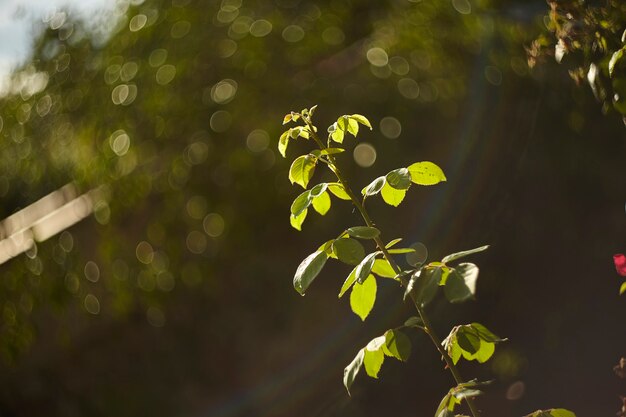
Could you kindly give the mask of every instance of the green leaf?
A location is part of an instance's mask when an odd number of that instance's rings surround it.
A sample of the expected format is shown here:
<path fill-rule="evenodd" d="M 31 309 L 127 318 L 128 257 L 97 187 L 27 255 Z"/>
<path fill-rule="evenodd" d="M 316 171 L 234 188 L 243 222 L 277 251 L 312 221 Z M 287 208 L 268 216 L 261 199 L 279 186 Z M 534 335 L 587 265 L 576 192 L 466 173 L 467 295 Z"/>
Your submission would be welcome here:
<path fill-rule="evenodd" d="M 476 322 L 470 324 L 472 329 L 476 332 L 481 339 L 488 342 L 492 342 L 496 343 L 505 341 L 507 339 L 503 339 L 497 336 L 486 328 L 485 326 Z"/>
<path fill-rule="evenodd" d="M 365 349 L 361 349 L 357 354 L 351 363 L 344 369 L 344 373 L 343 382 L 350 396 L 350 389 L 363 364 L 365 353 Z"/>
<path fill-rule="evenodd" d="M 353 114 L 349 116 L 350 118 L 367 127 L 371 130 L 372 130 L 372 128 L 371 124 L 368 119 L 364 116 L 359 114 Z"/>
<path fill-rule="evenodd" d="M 350 236 L 363 239 L 373 239 L 379 236 L 381 232 L 377 228 L 366 226 L 355 226 L 347 229 L 347 232 Z"/>
<path fill-rule="evenodd" d="M 310 117 L 313 117 L 314 113 L 318 106 L 319 105 L 315 105 L 313 106 L 309 109 L 309 113 Z"/>
<path fill-rule="evenodd" d="M 286 115 L 285 114 L 283 121 L 282 125 L 283 124 L 284 125 L 288 123 L 292 120 L 292 114 L 290 113 Z"/>
<path fill-rule="evenodd" d="M 489 248 L 489 245 L 485 245 L 474 249 L 459 252 L 448 255 L 442 259 L 441 263 L 447 263 L 472 254 L 484 251 Z"/>
<path fill-rule="evenodd" d="M 356 281 L 356 268 L 355 266 L 344 282 L 340 291 L 338 298 L 341 298 L 352 286 Z"/>
<path fill-rule="evenodd" d="M 353 135 L 355 137 L 357 136 L 359 128 L 359 126 L 356 120 L 351 119 L 353 118 L 348 118 L 348 122 L 347 131 Z"/>
<path fill-rule="evenodd" d="M 402 238 L 398 238 L 394 239 L 385 245 L 385 248 L 389 249 L 401 241 L 402 241 Z"/>
<path fill-rule="evenodd" d="M 444 290 L 447 299 L 452 303 L 459 303 L 474 298 L 476 290 L 476 282 L 478 277 L 479 271 L 478 267 L 474 264 L 470 263 L 463 263 L 454 268 L 447 278 Z"/>
<path fill-rule="evenodd" d="M 286 151 L 290 137 L 289 135 L 289 131 L 285 131 L 280 137 L 278 147 L 279 152 L 285 159 L 286 155 Z"/>
<path fill-rule="evenodd" d="M 311 195 L 311 190 L 304 192 L 297 197 L 293 202 L 290 209 L 292 214 L 297 217 L 305 210 L 309 207 L 311 203 L 313 198 Z"/>
<path fill-rule="evenodd" d="M 428 256 L 428 251 L 426 246 L 420 242 L 416 242 L 409 247 L 415 250 L 411 253 L 406 254 L 406 260 L 409 265 L 413 266 L 417 266 L 423 264 L 427 260 Z"/>
<path fill-rule="evenodd" d="M 301 185 L 305 190 L 309 182 L 313 175 L 314 171 L 317 161 L 318 160 L 310 155 L 302 155 L 294 160 L 290 168 L 289 173 L 289 179 L 293 185 L 295 183 Z"/>
<path fill-rule="evenodd" d="M 332 148 L 327 148 L 320 151 L 320 154 L 323 155 L 330 155 L 337 154 L 345 152 L 345 149 L 341 148 L 336 148 L 330 147 Z"/>
<path fill-rule="evenodd" d="M 333 251 L 339 260 L 347 264 L 354 265 L 358 265 L 362 261 L 365 256 L 365 251 L 363 247 L 357 240 L 350 238 L 342 238 L 334 241 L 333 246 Z"/>
<path fill-rule="evenodd" d="M 423 320 L 420 318 L 416 316 L 411 316 L 405 321 L 404 326 L 407 327 L 411 328 L 412 327 L 419 328 L 424 326 Z"/>
<path fill-rule="evenodd" d="M 388 253 L 393 254 L 407 254 L 415 252 L 415 249 L 411 248 L 395 248 L 397 249 L 392 249 L 388 250 Z"/>
<path fill-rule="evenodd" d="M 349 121 L 348 116 L 344 115 L 338 118 L 336 124 L 338 129 L 344 131 L 344 132 L 348 130 Z"/>
<path fill-rule="evenodd" d="M 373 275 L 369 275 L 361 285 L 358 281 L 353 285 L 350 297 L 350 303 L 352 311 L 360 317 L 363 322 L 371 311 L 374 305 L 376 299 L 377 287 L 376 279 Z"/>
<path fill-rule="evenodd" d="M 619 294 L 622 295 L 625 293 L 626 293 L 626 282 L 622 283 L 620 287 Z"/>
<path fill-rule="evenodd" d="M 328 255 L 323 251 L 316 251 L 303 260 L 298 267 L 294 277 L 293 283 L 294 287 L 299 294 L 304 295 L 310 285 L 320 272 L 328 259 Z"/>
<path fill-rule="evenodd" d="M 312 199 L 313 198 L 319 197 L 321 195 L 325 192 L 329 184 L 325 183 L 321 183 L 314 186 L 310 191 Z"/>
<path fill-rule="evenodd" d="M 395 330 L 388 330 L 385 334 L 385 344 L 383 347 L 383 352 L 388 356 L 390 356 L 404 362 L 409 359 L 411 352 L 411 343 L 408 337 L 404 333 L 399 330 L 393 329 Z"/>
<path fill-rule="evenodd" d="M 327 241 L 318 248 L 318 251 L 323 251 L 330 257 L 334 257 L 334 255 L 332 251 L 332 244 L 334 243 L 334 239 L 330 239 L 332 240 Z"/>
<path fill-rule="evenodd" d="M 363 283 L 366 278 L 368 277 L 371 272 L 376 256 L 381 253 L 377 251 L 369 254 L 362 260 L 356 268 L 356 279 L 358 283 Z"/>
<path fill-rule="evenodd" d="M 372 269 L 372 272 L 377 275 L 386 278 L 392 278 L 392 279 L 396 277 L 396 273 L 395 271 L 386 259 L 375 259 Z"/>
<path fill-rule="evenodd" d="M 344 131 L 337 129 L 330 134 L 331 139 L 336 142 L 338 143 L 342 143 L 345 135 Z"/>
<path fill-rule="evenodd" d="M 612 55 L 608 65 L 609 73 L 610 77 L 612 77 L 616 65 L 622 60 L 624 53 L 624 48 L 620 49 L 614 53 Z"/>
<path fill-rule="evenodd" d="M 301 232 L 301 228 L 304 221 L 307 215 L 308 209 L 303 209 L 298 216 L 296 216 L 292 214 L 290 216 L 290 223 L 292 227 Z"/>
<path fill-rule="evenodd" d="M 481 340 L 478 335 L 471 331 L 467 331 L 466 327 L 462 327 L 457 333 L 456 337 L 456 341 L 462 350 L 463 355 L 466 359 L 470 360 L 474 359 L 474 356 L 478 353 L 481 348 Z"/>
<path fill-rule="evenodd" d="M 313 207 L 319 214 L 324 215 L 328 212 L 331 207 L 331 200 L 329 194 L 325 191 L 319 195 L 313 198 L 312 203 Z"/>
<path fill-rule="evenodd" d="M 399 190 L 391 187 L 389 184 L 385 183 L 381 191 L 382 199 L 388 204 L 397 207 L 403 200 L 406 194 L 406 190 Z"/>
<path fill-rule="evenodd" d="M 365 369 L 368 375 L 373 378 L 378 378 L 378 374 L 381 368 L 384 361 L 384 355 L 382 350 L 370 350 L 366 348 L 365 350 L 364 361 Z"/>
<path fill-rule="evenodd" d="M 334 195 L 338 198 L 344 200 L 351 200 L 350 196 L 347 193 L 344 188 L 342 184 L 338 183 L 328 183 L 328 190 Z"/>
<path fill-rule="evenodd" d="M 386 175 L 386 179 L 387 183 L 393 188 L 399 190 L 405 190 L 409 188 L 411 184 L 411 176 L 407 168 L 400 168 L 390 172 Z"/>
<path fill-rule="evenodd" d="M 479 323 L 471 323 L 473 324 L 457 326 L 453 328 L 448 337 L 444 340 L 443 345 L 455 364 L 456 364 L 462 355 L 467 361 L 476 360 L 482 364 L 492 357 L 495 350 L 495 344 L 504 341 L 495 335 Z"/>
<path fill-rule="evenodd" d="M 441 276 L 441 268 L 436 267 L 434 268 L 424 268 L 413 274 L 406 288 L 405 297 L 409 294 L 413 294 L 415 301 L 419 303 L 423 306 L 429 303 L 433 299 L 436 294 Z"/>
<path fill-rule="evenodd" d="M 447 180 L 441 168 L 432 162 L 425 161 L 423 162 L 418 162 L 413 164 L 408 167 L 412 182 L 419 185 L 434 185 Z"/>
<path fill-rule="evenodd" d="M 362 194 L 365 198 L 366 197 L 372 196 L 378 194 L 384 186 L 386 182 L 385 178 L 386 177 L 382 176 L 377 178 L 362 190 Z"/>

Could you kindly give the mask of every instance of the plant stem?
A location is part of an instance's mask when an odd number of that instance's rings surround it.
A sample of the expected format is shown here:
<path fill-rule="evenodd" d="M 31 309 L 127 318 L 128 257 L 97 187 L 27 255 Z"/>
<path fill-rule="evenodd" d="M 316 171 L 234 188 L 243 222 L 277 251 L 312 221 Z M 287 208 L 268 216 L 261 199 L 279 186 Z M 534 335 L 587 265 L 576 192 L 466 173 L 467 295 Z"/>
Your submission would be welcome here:
<path fill-rule="evenodd" d="M 452 375 L 457 385 L 465 382 L 456 366 L 442 345 L 441 340 L 434 330 L 428 317 L 424 309 L 416 299 L 414 293 L 409 293 L 420 318 L 424 324 L 424 330 L 441 355 Z M 361 200 L 357 198 L 343 175 L 337 165 L 333 155 L 328 155 L 328 166 L 335 174 L 338 180 L 359 212 L 368 227 L 374 227 L 374 223 Z M 379 234 L 374 240 L 378 248 L 394 270 L 397 275 L 403 271 L 391 256 Z M 322 151 L 327 148 L 320 139 L 315 130 L 309 117 L 302 117 L 311 132 L 311 136 Z M 479 417 L 479 413 L 472 398 L 465 398 L 465 399 L 473 417 Z M 408 278 L 404 277 L 400 281 L 405 288 L 408 284 Z"/>

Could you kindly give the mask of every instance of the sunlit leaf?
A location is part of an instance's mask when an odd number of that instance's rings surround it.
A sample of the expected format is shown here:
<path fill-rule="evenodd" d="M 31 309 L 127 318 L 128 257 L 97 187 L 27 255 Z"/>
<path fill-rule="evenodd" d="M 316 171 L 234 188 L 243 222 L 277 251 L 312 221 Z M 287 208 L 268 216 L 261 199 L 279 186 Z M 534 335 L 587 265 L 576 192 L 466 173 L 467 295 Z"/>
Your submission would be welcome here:
<path fill-rule="evenodd" d="M 356 281 L 356 270 L 357 268 L 355 266 L 344 282 L 341 288 L 339 293 L 338 298 L 341 298 L 352 286 Z"/>
<path fill-rule="evenodd" d="M 321 156 L 322 155 L 330 155 L 337 154 L 345 152 L 345 149 L 341 148 L 327 148 L 320 151 Z"/>
<path fill-rule="evenodd" d="M 359 130 L 359 126 L 356 120 L 351 119 L 353 118 L 348 118 L 348 120 L 347 131 L 353 135 L 355 138 L 357 135 Z"/>
<path fill-rule="evenodd" d="M 313 198 L 311 194 L 311 190 L 302 193 L 295 199 L 292 204 L 290 209 L 292 214 L 297 217 L 305 210 L 309 207 L 311 203 Z"/>
<path fill-rule="evenodd" d="M 304 295 L 309 286 L 321 271 L 325 264 L 329 256 L 323 251 L 316 251 L 303 260 L 297 269 L 294 277 L 293 284 L 296 291 L 302 295 Z"/>
<path fill-rule="evenodd" d="M 370 350 L 366 348 L 364 358 L 364 363 L 366 372 L 370 377 L 374 378 L 378 378 L 378 374 L 381 368 L 384 361 L 384 355 L 381 349 L 375 350 Z"/>
<path fill-rule="evenodd" d="M 406 194 L 406 190 L 399 190 L 391 187 L 389 184 L 385 183 L 381 191 L 381 195 L 383 199 L 387 204 L 397 207 L 403 200 Z"/>
<path fill-rule="evenodd" d="M 350 395 L 350 389 L 353 383 L 363 364 L 365 353 L 365 349 L 361 349 L 357 354 L 351 363 L 344 369 L 343 383 Z"/>
<path fill-rule="evenodd" d="M 307 215 L 308 209 L 303 209 L 298 216 L 296 216 L 292 214 L 290 216 L 290 223 L 292 227 L 301 232 L 301 228 L 304 221 Z"/>
<path fill-rule="evenodd" d="M 289 137 L 290 139 L 289 132 L 290 131 L 285 131 L 280 137 L 278 147 L 279 152 L 281 156 L 286 157 L 286 150 L 288 145 Z"/>
<path fill-rule="evenodd" d="M 422 305 L 426 305 L 433 299 L 437 292 L 439 285 L 439 281 L 441 277 L 441 268 L 438 267 L 434 268 L 424 268 L 413 274 L 405 290 L 405 299 L 408 294 L 413 294 L 415 301 Z"/>
<path fill-rule="evenodd" d="M 388 356 L 390 356 L 402 361 L 406 361 L 409 359 L 411 352 L 411 343 L 409 339 L 402 331 L 395 329 L 389 330 L 385 333 L 385 344 L 383 347 L 383 352 Z"/>
<path fill-rule="evenodd" d="M 447 180 L 441 168 L 432 162 L 425 161 L 423 162 L 418 162 L 413 164 L 408 167 L 412 182 L 419 185 L 434 185 Z"/>
<path fill-rule="evenodd" d="M 359 264 L 356 269 L 356 276 L 357 282 L 361 283 L 368 277 L 371 272 L 376 256 L 380 254 L 380 252 L 374 252 L 367 255 Z"/>
<path fill-rule="evenodd" d="M 293 185 L 295 183 L 306 189 L 309 182 L 312 177 L 316 165 L 317 159 L 309 155 L 302 155 L 294 160 L 289 170 L 289 179 Z"/>
<path fill-rule="evenodd" d="M 331 207 L 331 200 L 329 194 L 325 191 L 313 198 L 312 203 L 313 208 L 320 214 L 324 215 L 328 212 Z"/>
<path fill-rule="evenodd" d="M 450 262 L 472 254 L 484 251 L 489 248 L 489 245 L 485 245 L 477 248 L 465 251 L 463 251 L 451 254 L 444 257 L 441 262 L 445 264 L 446 263 Z"/>
<path fill-rule="evenodd" d="M 382 176 L 377 178 L 373 181 L 367 186 L 363 188 L 362 193 L 363 196 L 367 197 L 372 196 L 379 193 L 385 184 L 386 181 L 384 176 Z"/>
<path fill-rule="evenodd" d="M 354 283 L 350 296 L 350 303 L 352 311 L 360 317 L 364 321 L 371 311 L 375 303 L 377 290 L 377 285 L 375 277 L 373 275 L 369 275 L 361 285 L 358 281 Z"/>
<path fill-rule="evenodd" d="M 368 119 L 364 116 L 359 114 L 353 114 L 349 116 L 350 118 L 367 127 L 371 130 L 372 130 L 372 126 Z"/>
<path fill-rule="evenodd" d="M 328 183 L 328 190 L 334 195 L 338 198 L 344 200 L 351 200 L 350 196 L 347 194 L 342 184 L 338 183 Z"/>
<path fill-rule="evenodd" d="M 375 259 L 372 269 L 373 273 L 379 276 L 387 278 L 394 278 L 397 276 L 395 271 L 386 259 Z"/>

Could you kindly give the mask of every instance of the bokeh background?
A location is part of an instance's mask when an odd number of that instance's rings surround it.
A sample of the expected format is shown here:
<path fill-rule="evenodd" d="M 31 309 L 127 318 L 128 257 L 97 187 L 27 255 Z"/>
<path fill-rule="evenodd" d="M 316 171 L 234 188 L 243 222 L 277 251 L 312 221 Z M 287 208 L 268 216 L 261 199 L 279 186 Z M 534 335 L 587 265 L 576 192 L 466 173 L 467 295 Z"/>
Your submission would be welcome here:
<path fill-rule="evenodd" d="M 357 189 L 390 170 L 426 159 L 442 166 L 449 181 L 435 187 L 413 187 L 397 210 L 373 200 L 368 207 L 387 238 L 399 236 L 428 245 L 431 258 L 489 243 L 491 249 L 472 258 L 482 268 L 476 302 L 453 307 L 439 297 L 429 307 L 436 329 L 444 336 L 454 324 L 478 321 L 508 340 L 485 366 L 461 365 L 464 376 L 494 381 L 477 403 L 486 416 L 520 416 L 540 408 L 565 407 L 583 416 L 614 415 L 626 388 L 611 369 L 625 352 L 624 318 L 626 302 L 618 296 L 619 280 L 612 263 L 612 254 L 626 251 L 626 132 L 619 116 L 603 114 L 590 89 L 574 85 L 565 66 L 550 62 L 529 71 L 524 48 L 544 30 L 545 2 L 492 0 L 383 1 L 347 0 L 147 0 L 119 2 L 88 14 L 61 7 L 33 23 L 31 53 L 4 84 L 0 107 L 0 211 L 3 240 L 20 230 L 52 224 L 51 237 L 29 244 L 44 232 L 19 235 L 27 244 L 24 254 L 2 245 L 6 260 L 0 267 L 0 416 L 104 416 L 430 416 L 453 382 L 426 337 L 412 333 L 413 353 L 407 365 L 387 360 L 378 381 L 359 376 L 348 398 L 341 381 L 343 369 L 366 342 L 413 314 L 393 282 L 381 282 L 373 313 L 364 323 L 336 295 L 349 269 L 329 264 L 303 298 L 292 289 L 291 278 L 300 261 L 339 231 L 361 222 L 349 203 L 337 201 L 327 216 L 310 215 L 300 233 L 289 227 L 289 204 L 300 191 L 286 179 L 289 163 L 275 150 L 284 113 L 317 104 L 317 125 L 323 130 L 341 114 L 362 113 L 372 121 L 375 128 L 349 140 L 340 161 Z M 311 148 L 302 140 L 287 151 L 291 158 Z M 22 210 L 52 192 L 55 197 L 25 214 Z M 54 211 L 73 200 L 81 203 L 70 211 Z"/>

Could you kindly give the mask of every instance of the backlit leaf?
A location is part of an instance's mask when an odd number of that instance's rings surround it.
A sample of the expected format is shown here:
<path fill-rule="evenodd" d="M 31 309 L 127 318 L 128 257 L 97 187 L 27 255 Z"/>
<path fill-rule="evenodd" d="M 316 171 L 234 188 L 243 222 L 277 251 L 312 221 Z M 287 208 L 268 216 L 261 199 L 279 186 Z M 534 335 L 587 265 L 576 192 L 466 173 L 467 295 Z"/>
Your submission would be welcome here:
<path fill-rule="evenodd" d="M 384 361 L 384 355 L 382 350 L 369 350 L 365 348 L 364 363 L 366 372 L 370 377 L 374 378 L 378 378 L 378 374 L 381 368 Z"/>
<path fill-rule="evenodd" d="M 387 278 L 395 278 L 396 274 L 395 270 L 392 267 L 386 259 L 376 259 L 373 264 L 372 271 L 376 275 Z"/>
<path fill-rule="evenodd" d="M 279 152 L 281 156 L 286 157 L 286 150 L 288 145 L 289 137 L 289 131 L 285 131 L 280 137 L 278 147 Z"/>
<path fill-rule="evenodd" d="M 353 114 L 349 116 L 350 118 L 367 127 L 371 130 L 372 130 L 372 128 L 371 124 L 368 119 L 364 116 L 359 114 Z"/>
<path fill-rule="evenodd" d="M 385 183 L 381 191 L 381 195 L 383 199 L 387 204 L 397 207 L 403 200 L 406 194 L 406 190 L 399 190 L 391 187 L 389 184 Z"/>
<path fill-rule="evenodd" d="M 311 203 L 313 198 L 311 195 L 311 190 L 304 192 L 297 197 L 293 202 L 290 209 L 292 214 L 297 217 L 305 210 L 308 208 Z"/>
<path fill-rule="evenodd" d="M 325 191 L 319 195 L 312 199 L 312 206 L 319 214 L 324 215 L 328 212 L 331 207 L 331 200 L 329 194 Z"/>
<path fill-rule="evenodd" d="M 289 179 L 293 185 L 295 183 L 306 189 L 309 182 L 313 175 L 317 159 L 309 155 L 302 155 L 294 160 L 289 170 Z"/>
<path fill-rule="evenodd" d="M 351 200 L 350 196 L 347 194 L 342 184 L 338 183 L 328 183 L 328 190 L 334 195 L 338 198 L 344 200 Z"/>
<path fill-rule="evenodd" d="M 376 280 L 373 275 L 369 275 L 362 283 L 356 282 L 353 285 L 350 297 L 350 303 L 352 311 L 360 317 L 364 321 L 371 311 L 375 303 L 376 298 L 377 286 Z"/>
<path fill-rule="evenodd" d="M 385 344 L 383 347 L 383 352 L 388 356 L 390 356 L 402 361 L 406 361 L 409 359 L 411 351 L 411 343 L 408 337 L 400 330 L 392 329 L 394 330 L 388 330 L 385 334 Z"/>
<path fill-rule="evenodd" d="M 408 167 L 412 182 L 419 185 L 433 185 L 446 180 L 446 178 L 441 168 L 432 162 L 425 161 L 423 162 L 418 162 L 413 164 Z"/>
<path fill-rule="evenodd" d="M 359 264 L 356 269 L 356 278 L 357 282 L 361 283 L 368 277 L 371 272 L 375 259 L 375 257 L 381 252 L 374 252 L 367 255 Z"/>
<path fill-rule="evenodd" d="M 352 286 L 356 281 L 356 267 L 355 267 L 348 276 L 344 282 L 340 291 L 338 298 L 341 298 Z"/>
<path fill-rule="evenodd" d="M 304 209 L 298 216 L 294 216 L 292 213 L 290 216 L 290 223 L 292 227 L 301 232 L 301 228 L 304 221 L 307 215 L 308 209 Z"/>

